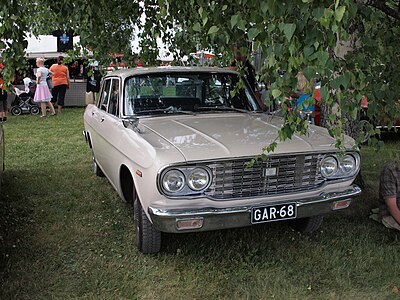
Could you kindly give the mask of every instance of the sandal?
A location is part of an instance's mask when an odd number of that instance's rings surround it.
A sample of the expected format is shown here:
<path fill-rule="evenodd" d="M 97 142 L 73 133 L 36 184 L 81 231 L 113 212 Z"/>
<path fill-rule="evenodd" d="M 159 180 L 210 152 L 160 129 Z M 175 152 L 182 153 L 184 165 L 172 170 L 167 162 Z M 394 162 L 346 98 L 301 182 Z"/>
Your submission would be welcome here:
<path fill-rule="evenodd" d="M 40 118 L 42 118 L 46 117 L 46 115 L 41 115 Z"/>

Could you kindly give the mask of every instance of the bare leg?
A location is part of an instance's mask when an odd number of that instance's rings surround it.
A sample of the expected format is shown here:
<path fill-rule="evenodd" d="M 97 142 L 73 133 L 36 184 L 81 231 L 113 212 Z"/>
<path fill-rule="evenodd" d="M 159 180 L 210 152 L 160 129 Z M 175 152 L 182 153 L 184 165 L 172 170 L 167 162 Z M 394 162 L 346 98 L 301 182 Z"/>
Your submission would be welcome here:
<path fill-rule="evenodd" d="M 58 105 L 58 113 L 60 114 L 62 111 L 62 106 L 60 105 Z"/>
<path fill-rule="evenodd" d="M 45 102 L 41 102 L 40 104 L 41 108 L 41 115 L 42 117 L 46 116 L 46 104 Z"/>
<path fill-rule="evenodd" d="M 50 106 L 50 111 L 51 115 L 55 115 L 55 112 L 54 107 L 52 102 L 48 102 L 49 108 Z"/>

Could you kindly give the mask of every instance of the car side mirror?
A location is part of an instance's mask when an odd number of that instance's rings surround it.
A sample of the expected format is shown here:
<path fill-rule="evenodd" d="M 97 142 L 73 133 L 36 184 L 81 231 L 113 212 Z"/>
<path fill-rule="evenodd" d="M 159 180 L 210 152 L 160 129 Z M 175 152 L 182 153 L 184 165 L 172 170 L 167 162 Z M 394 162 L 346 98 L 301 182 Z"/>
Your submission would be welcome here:
<path fill-rule="evenodd" d="M 142 131 L 138 128 L 139 122 L 139 118 L 133 117 L 128 118 L 122 119 L 122 122 L 125 128 L 128 128 L 136 132 L 141 133 Z"/>

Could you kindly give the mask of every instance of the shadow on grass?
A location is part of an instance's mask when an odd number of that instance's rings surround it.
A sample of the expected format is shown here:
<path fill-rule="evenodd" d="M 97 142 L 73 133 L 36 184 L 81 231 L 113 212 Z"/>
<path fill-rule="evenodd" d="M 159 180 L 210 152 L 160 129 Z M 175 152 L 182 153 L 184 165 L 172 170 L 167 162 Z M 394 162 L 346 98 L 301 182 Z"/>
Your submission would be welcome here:
<path fill-rule="evenodd" d="M 31 196 L 41 187 L 33 180 L 35 173 L 26 171 L 6 171 L 4 174 L 2 188 L 0 203 L 0 266 L 1 274 L 7 273 L 9 266 L 9 259 L 12 257 L 29 257 L 32 249 L 31 237 L 34 230 L 34 225 L 35 221 L 33 208 L 35 205 Z"/>

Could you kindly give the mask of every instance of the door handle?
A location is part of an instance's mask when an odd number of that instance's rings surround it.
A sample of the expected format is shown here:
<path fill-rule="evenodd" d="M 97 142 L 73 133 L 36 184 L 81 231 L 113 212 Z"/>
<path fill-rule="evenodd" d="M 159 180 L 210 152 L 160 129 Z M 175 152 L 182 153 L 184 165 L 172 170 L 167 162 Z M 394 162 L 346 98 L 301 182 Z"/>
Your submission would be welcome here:
<path fill-rule="evenodd" d="M 105 118 L 103 116 L 100 120 L 100 122 L 104 122 Z"/>

